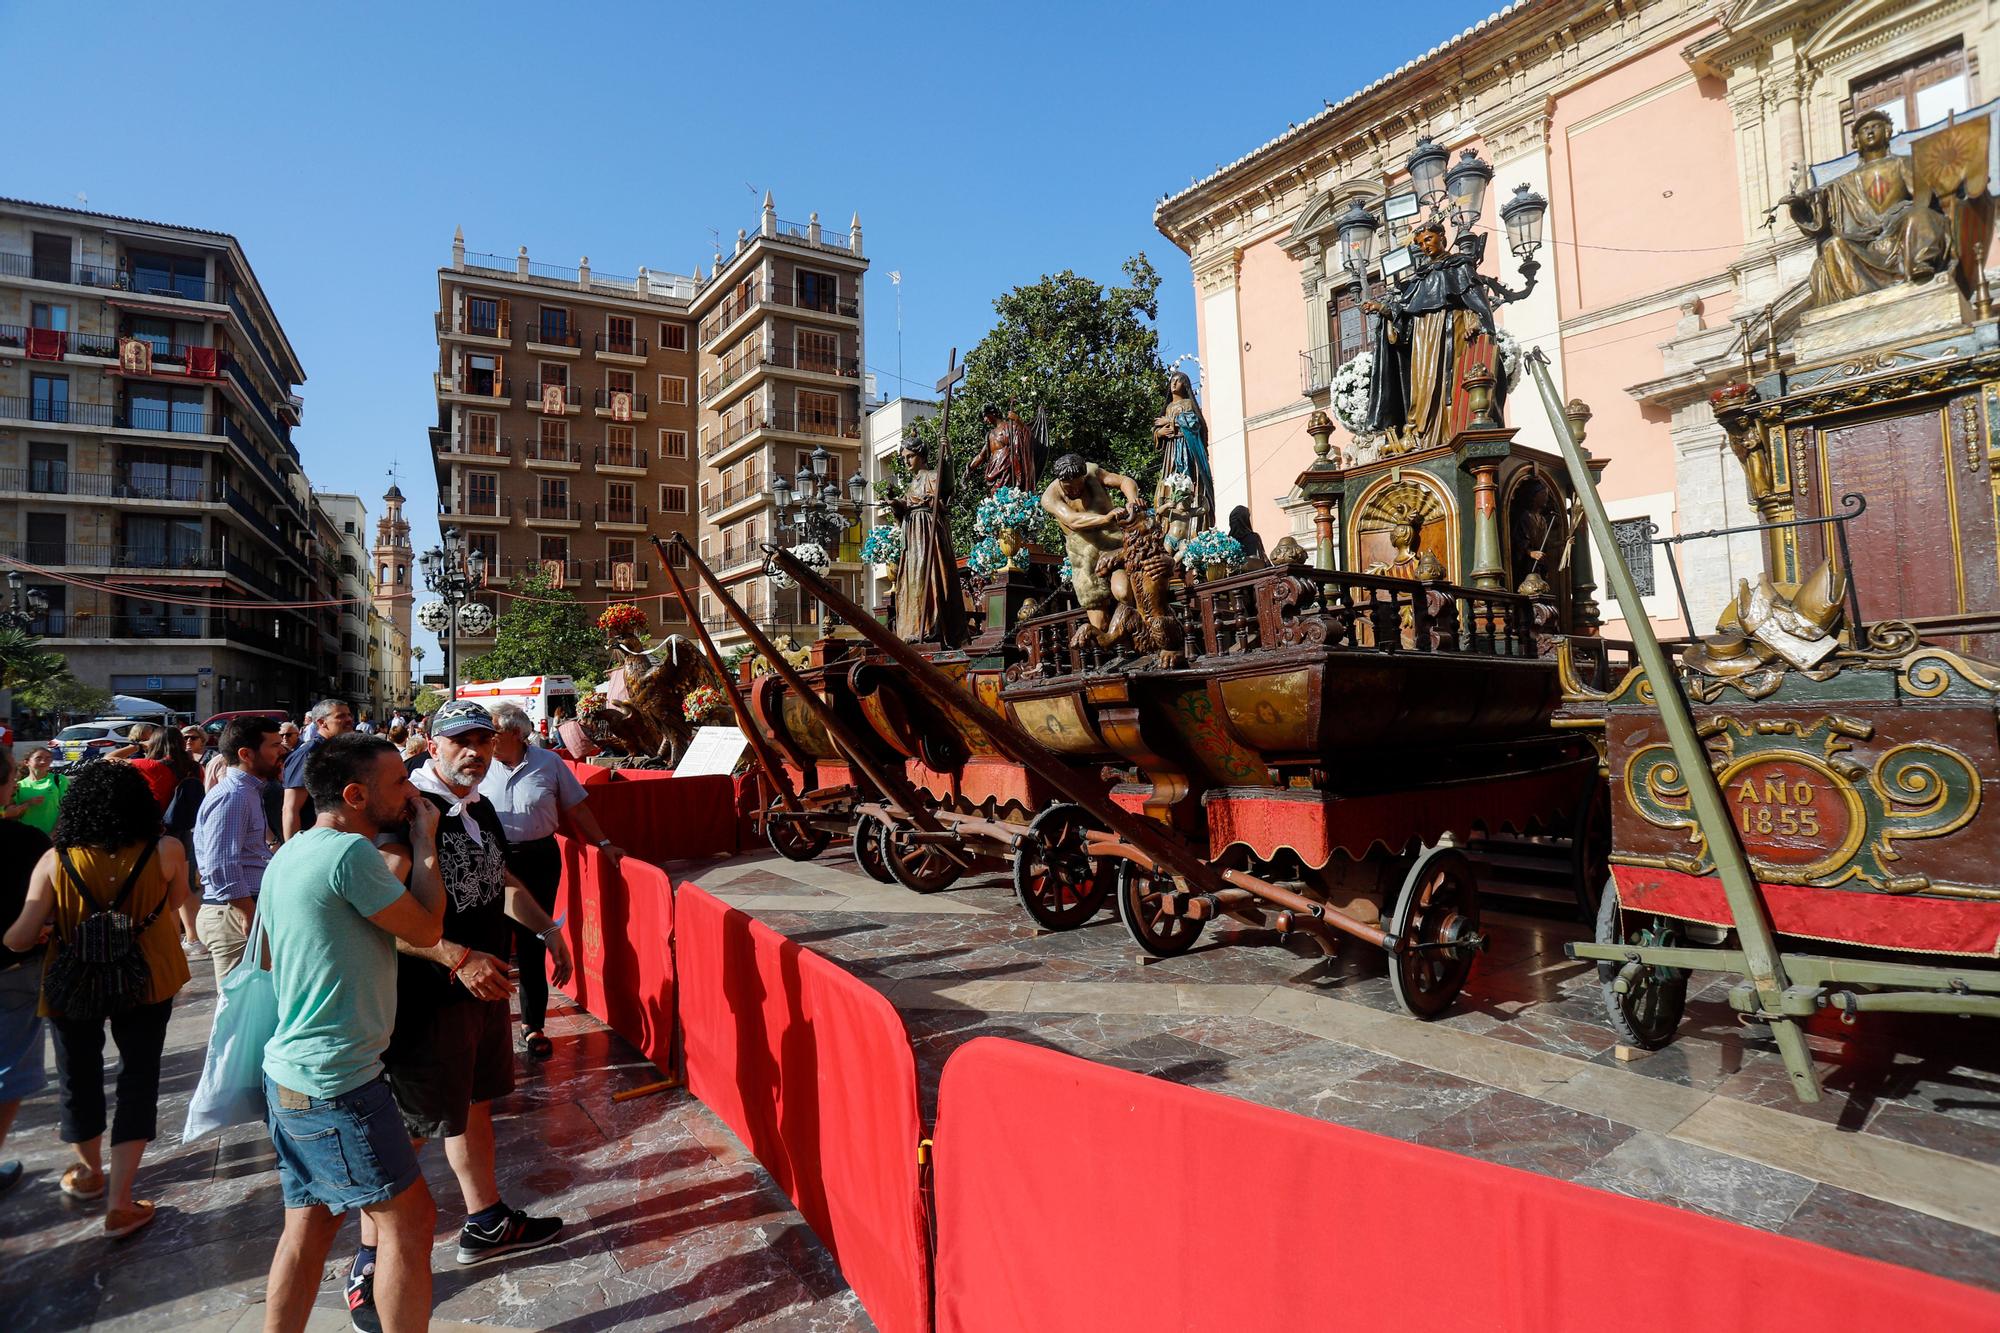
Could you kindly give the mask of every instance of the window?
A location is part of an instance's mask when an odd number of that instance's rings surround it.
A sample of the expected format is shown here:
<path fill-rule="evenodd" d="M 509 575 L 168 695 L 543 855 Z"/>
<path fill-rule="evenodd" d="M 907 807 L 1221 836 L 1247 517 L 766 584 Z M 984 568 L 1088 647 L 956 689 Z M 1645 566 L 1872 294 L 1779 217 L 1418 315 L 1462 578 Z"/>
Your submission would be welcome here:
<path fill-rule="evenodd" d="M 667 547 L 668 557 L 668 563 L 678 568 L 685 568 L 688 562 L 686 548 L 677 543 Z M 704 538 L 703 555 L 706 558 L 706 546 Z M 667 603 L 667 605 L 675 605 L 675 603 Z"/>
<path fill-rule="evenodd" d="M 539 382 L 544 387 L 554 385 L 567 388 L 569 384 L 568 367 L 565 362 L 539 362 Z"/>
<path fill-rule="evenodd" d="M 567 518 L 569 509 L 568 478 L 560 476 L 540 478 L 539 491 L 541 515 L 546 518 Z"/>
<path fill-rule="evenodd" d="M 27 559 L 30 563 L 45 565 L 62 565 L 70 563 L 67 553 L 67 517 L 62 514 L 27 513 L 24 524 Z"/>
<path fill-rule="evenodd" d="M 498 568 L 498 534 L 490 532 L 465 533 L 466 546 L 468 557 L 475 552 L 483 555 L 485 565 L 490 574 Z"/>
<path fill-rule="evenodd" d="M 662 485 L 659 490 L 661 512 L 684 514 L 689 511 L 689 491 L 685 485 Z"/>
<path fill-rule="evenodd" d="M 800 390 L 797 394 L 798 431 L 817 435 L 834 436 L 840 433 L 839 398 L 835 394 Z"/>
<path fill-rule="evenodd" d="M 1330 324 L 1332 343 L 1332 368 L 1337 369 L 1371 348 L 1374 328 L 1379 324 L 1378 316 L 1363 316 L 1358 288 L 1350 287 L 1336 293 L 1332 301 Z"/>
<path fill-rule="evenodd" d="M 661 430 L 660 435 L 660 448 L 662 457 L 684 459 L 688 457 L 688 436 L 684 430 Z"/>
<path fill-rule="evenodd" d="M 568 346 L 571 340 L 569 311 L 565 308 L 542 306 L 539 311 L 539 342 L 546 345 L 557 346 Z"/>
<path fill-rule="evenodd" d="M 31 303 L 31 327 L 40 329 L 61 330 L 65 331 L 69 329 L 68 315 L 69 311 L 67 306 L 42 303 Z"/>
<path fill-rule="evenodd" d="M 659 342 L 661 349 L 673 351 L 686 351 L 688 331 L 687 325 L 662 321 L 659 325 Z"/>
<path fill-rule="evenodd" d="M 688 381 L 686 377 L 663 375 L 659 377 L 659 396 L 661 403 L 685 405 L 688 401 Z"/>
<path fill-rule="evenodd" d="M 1852 82 L 1846 122 L 1848 126 L 1865 111 L 1880 110 L 1888 115 L 1898 133 L 1944 119 L 1948 114 L 1969 109 L 1972 104 L 1972 68 L 1962 45 L 1954 44 Z"/>
<path fill-rule="evenodd" d="M 607 394 L 612 395 L 620 393 L 631 394 L 635 392 L 635 383 L 633 373 L 629 371 L 608 371 L 606 377 Z"/>
<path fill-rule="evenodd" d="M 827 332 L 800 330 L 797 335 L 797 369 L 829 374 L 839 373 L 839 342 L 837 334 Z"/>
<path fill-rule="evenodd" d="M 497 416 L 489 413 L 468 413 L 465 418 L 465 436 L 466 446 L 469 452 L 491 454 L 497 452 Z"/>
<path fill-rule="evenodd" d="M 635 563 L 635 542 L 629 538 L 615 538 L 607 540 L 607 560 L 610 565 Z"/>
<path fill-rule="evenodd" d="M 203 525 L 200 519 L 175 519 L 146 515 L 132 515 L 125 522 L 125 544 L 128 549 L 119 563 L 142 567 L 167 568 L 193 568 L 203 563 Z"/>
<path fill-rule="evenodd" d="M 498 515 L 497 474 L 490 472 L 468 472 L 465 477 L 466 513 L 493 516 Z"/>
<path fill-rule="evenodd" d="M 479 396 L 500 397 L 500 360 L 497 356 L 482 354 L 470 354 L 465 358 L 466 372 L 465 392 Z"/>
<path fill-rule="evenodd" d="M 825 312 L 831 312 L 837 307 L 838 283 L 834 276 L 802 269 L 795 273 L 795 287 L 798 306 Z"/>
<path fill-rule="evenodd" d="M 508 303 L 493 298 L 468 296 L 465 305 L 465 333 L 473 335 L 491 337 L 504 336 L 504 309 Z"/>
<path fill-rule="evenodd" d="M 608 316 L 606 322 L 606 351 L 624 354 L 633 354 L 635 345 L 634 322 L 630 317 Z"/>
<path fill-rule="evenodd" d="M 606 515 L 609 522 L 634 522 L 637 511 L 635 489 L 630 482 L 611 482 L 606 485 Z"/>
<path fill-rule="evenodd" d="M 568 450 L 568 421 L 558 418 L 541 418 L 538 425 L 542 457 L 566 458 Z"/>
<path fill-rule="evenodd" d="M 72 242 L 69 236 L 40 233 L 34 233 L 32 240 L 31 272 L 34 278 L 40 281 L 66 283 L 72 280 Z"/>
<path fill-rule="evenodd" d="M 67 422 L 69 418 L 68 376 L 35 374 L 31 378 L 31 418 L 36 421 L 53 422 Z"/>
<path fill-rule="evenodd" d="M 171 389 L 141 383 L 130 390 L 127 405 L 127 420 L 131 429 L 183 433 L 207 433 L 207 416 L 205 410 L 205 392 L 201 390 Z"/>
<path fill-rule="evenodd" d="M 62 443 L 32 442 L 30 448 L 29 489 L 37 493 L 64 494 L 68 491 L 67 475 L 68 447 Z"/>
<path fill-rule="evenodd" d="M 1633 518 L 1616 520 L 1612 524 L 1614 540 L 1620 554 L 1631 573 L 1638 593 L 1643 597 L 1654 595 L 1656 586 L 1651 537 L 1654 530 L 1650 517 L 1641 516 Z"/>
<path fill-rule="evenodd" d="M 134 290 L 144 293 L 176 296 L 193 300 L 207 300 L 207 264 L 202 258 L 134 250 L 127 253 L 127 264 L 131 284 Z"/>
<path fill-rule="evenodd" d="M 606 429 L 607 456 L 614 460 L 625 460 L 624 465 L 632 465 L 630 461 L 633 457 L 635 444 L 635 427 L 628 425 L 608 425 Z"/>
<path fill-rule="evenodd" d="M 135 497 L 149 499 L 199 500 L 203 495 L 203 468 L 200 458 L 159 449 L 136 447 L 126 451 L 126 487 Z"/>
<path fill-rule="evenodd" d="M 538 559 L 544 562 L 555 561 L 567 564 L 569 556 L 569 547 L 567 535 L 541 535 L 538 546 Z"/>
<path fill-rule="evenodd" d="M 130 336 L 151 346 L 155 359 L 165 359 L 171 357 L 175 340 L 175 326 L 172 321 L 158 318 L 143 317 L 132 319 L 129 328 Z"/>

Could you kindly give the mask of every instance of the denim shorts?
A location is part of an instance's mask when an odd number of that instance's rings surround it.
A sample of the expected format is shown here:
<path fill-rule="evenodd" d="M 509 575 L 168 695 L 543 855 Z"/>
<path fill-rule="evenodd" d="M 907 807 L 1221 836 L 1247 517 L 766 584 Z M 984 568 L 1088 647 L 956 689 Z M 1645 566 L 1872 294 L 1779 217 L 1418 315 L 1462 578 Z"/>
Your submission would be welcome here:
<path fill-rule="evenodd" d="M 335 1214 L 388 1201 L 420 1179 L 416 1155 L 386 1079 L 380 1077 L 330 1100 L 290 1093 L 266 1077 L 267 1124 L 278 1161 L 284 1202 L 287 1208 L 323 1206 Z"/>

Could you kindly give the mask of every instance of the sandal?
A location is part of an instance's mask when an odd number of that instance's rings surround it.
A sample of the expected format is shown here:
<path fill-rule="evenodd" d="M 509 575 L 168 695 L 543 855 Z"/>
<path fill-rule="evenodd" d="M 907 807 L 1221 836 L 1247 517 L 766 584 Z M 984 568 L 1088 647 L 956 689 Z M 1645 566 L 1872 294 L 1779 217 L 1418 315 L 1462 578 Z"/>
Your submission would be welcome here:
<path fill-rule="evenodd" d="M 61 1178 L 59 1188 L 64 1195 L 80 1201 L 91 1201 L 101 1198 L 107 1189 L 104 1175 L 78 1163 L 65 1171 Z"/>
<path fill-rule="evenodd" d="M 527 1053 L 536 1060 L 546 1060 L 553 1054 L 552 1042 L 539 1030 L 528 1032 L 524 1041 Z"/>
<path fill-rule="evenodd" d="M 113 1240 L 123 1239 L 134 1234 L 151 1223 L 156 1215 L 156 1205 L 150 1200 L 135 1200 L 130 1208 L 114 1208 L 106 1212 L 104 1227 L 106 1237 Z"/>

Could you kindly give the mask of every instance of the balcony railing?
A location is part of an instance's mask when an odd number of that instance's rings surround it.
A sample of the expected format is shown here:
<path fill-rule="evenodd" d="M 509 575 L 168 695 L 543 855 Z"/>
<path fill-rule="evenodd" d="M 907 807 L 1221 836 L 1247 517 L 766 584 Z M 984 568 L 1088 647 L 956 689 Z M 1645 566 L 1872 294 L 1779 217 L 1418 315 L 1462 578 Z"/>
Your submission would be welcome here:
<path fill-rule="evenodd" d="M 513 448 L 511 437 L 480 438 L 446 438 L 444 452 L 450 454 L 487 458 L 508 459 L 512 458 Z"/>
<path fill-rule="evenodd" d="M 115 424 L 122 428 L 163 433 L 208 435 L 220 433 L 220 417 L 216 414 L 186 409 L 177 405 L 163 407 L 130 406 L 119 409 Z"/>
<path fill-rule="evenodd" d="M 67 469 L 32 466 L 28 468 L 0 468 L 0 491 L 155 501 L 220 501 L 223 497 L 221 484 L 198 477 L 171 477 L 135 480 L 115 474 L 76 472 Z"/>
<path fill-rule="evenodd" d="M 10 355 L 21 355 L 28 347 L 31 333 L 55 355 L 51 359 L 72 356 L 116 359 L 117 355 L 117 338 L 109 335 L 89 334 L 0 323 L 0 351 Z"/>
<path fill-rule="evenodd" d="M 649 409 L 648 395 L 643 392 L 623 391 L 616 391 L 606 388 L 598 388 L 594 394 L 594 407 L 600 410 L 610 410 L 613 405 L 612 399 L 615 392 L 628 392 L 631 401 L 630 407 L 633 414 L 645 414 Z"/>
<path fill-rule="evenodd" d="M 581 408 L 581 388 L 571 385 L 554 385 L 541 381 L 528 381 L 526 388 L 525 404 L 532 409 L 541 409 L 545 391 L 550 388 L 561 388 L 563 392 L 563 400 L 566 407 Z"/>
<path fill-rule="evenodd" d="M 764 415 L 757 404 L 751 404 L 745 415 L 734 420 L 726 421 L 722 428 L 704 444 L 701 452 L 704 459 L 711 459 L 765 424 Z"/>
<path fill-rule="evenodd" d="M 798 291 L 796 285 L 758 281 L 734 292 L 699 326 L 697 337 L 705 345 L 749 311 L 762 306 L 777 306 L 851 318 L 858 317 L 858 299 L 817 293 L 809 297 Z"/>
<path fill-rule="evenodd" d="M 747 499 L 768 494 L 763 474 L 759 474 L 712 491 L 702 500 L 702 511 L 704 515 L 711 516 Z"/>
<path fill-rule="evenodd" d="M 504 586 L 517 578 L 532 576 L 543 572 L 546 566 L 554 561 L 528 557 L 504 557 L 489 563 L 487 570 L 487 586 L 492 587 Z M 582 582 L 586 569 L 585 561 L 565 559 L 561 562 L 565 582 Z"/>
<path fill-rule="evenodd" d="M 649 521 L 648 507 L 642 504 L 597 502 L 593 504 L 593 521 L 598 524 L 643 525 Z"/>
<path fill-rule="evenodd" d="M 442 394 L 452 394 L 497 400 L 512 400 L 511 377 L 495 377 L 489 374 L 481 376 L 469 375 L 455 378 L 441 373 L 436 376 L 437 391 Z"/>
<path fill-rule="evenodd" d="M 580 349 L 582 337 L 580 330 L 568 327 L 552 327 L 548 325 L 539 325 L 530 328 L 526 336 L 527 341 L 537 345 Z"/>
<path fill-rule="evenodd" d="M 81 286 L 116 289 L 125 286 L 120 273 L 114 268 L 72 263 L 67 260 L 39 259 L 31 254 L 0 251 L 0 276 Z"/>
<path fill-rule="evenodd" d="M 273 383 L 283 387 L 288 386 L 290 382 L 287 377 L 278 372 L 277 363 L 256 324 L 232 287 L 226 294 L 226 302 Z"/>
<path fill-rule="evenodd" d="M 765 350 L 760 346 L 751 346 L 724 358 L 702 381 L 700 391 L 701 399 L 705 404 L 766 363 Z"/>
<path fill-rule="evenodd" d="M 595 561 L 592 566 L 592 577 L 596 582 L 609 583 L 615 580 L 615 566 L 620 563 L 628 563 L 632 565 L 632 585 L 635 589 L 648 587 L 650 568 L 648 561 L 637 559 L 635 554 L 634 560 L 627 562 L 621 562 L 603 559 Z"/>
<path fill-rule="evenodd" d="M 582 522 L 582 506 L 576 501 L 551 501 L 535 497 L 528 500 L 524 506 L 525 516 L 529 522 L 545 521 Z"/>
<path fill-rule="evenodd" d="M 291 495 L 289 486 L 263 452 L 234 420 L 226 416 L 221 421 L 223 435 L 236 445 L 241 455 L 248 460 L 263 479 L 298 513 L 297 504 Z"/>
<path fill-rule="evenodd" d="M 860 439 L 860 422 L 816 412 L 800 412 L 793 409 L 780 408 L 771 412 L 768 424 L 773 429 L 833 438 Z"/>
<path fill-rule="evenodd" d="M 438 311 L 436 323 L 439 332 L 502 340 L 511 339 L 510 321 L 504 319 L 480 320 L 472 318 L 465 311 L 454 315 Z"/>
<path fill-rule="evenodd" d="M 645 337 L 621 337 L 606 333 L 599 333 L 594 336 L 595 351 L 599 353 L 643 358 L 649 356 L 649 343 Z"/>
<path fill-rule="evenodd" d="M 580 450 L 574 442 L 545 440 L 538 437 L 525 441 L 523 450 L 524 458 L 531 462 L 544 462 L 568 464 L 580 464 Z"/>
<path fill-rule="evenodd" d="M 1300 352 L 1301 394 L 1309 395 L 1325 390 L 1330 386 L 1333 372 L 1333 347 L 1322 345 Z"/>
<path fill-rule="evenodd" d="M 4 550 L 10 555 L 29 564 L 44 567 L 137 568 L 180 570 L 222 570 L 222 553 L 219 548 L 185 548 L 153 544 L 131 545 L 54 543 L 29 540 L 5 544 Z"/>
<path fill-rule="evenodd" d="M 225 485 L 222 489 L 224 501 L 234 513 L 286 553 L 297 556 L 293 544 L 281 526 L 259 512 L 251 501 L 234 487 Z"/>
<path fill-rule="evenodd" d="M 222 369 L 234 378 L 241 395 L 254 412 L 285 450 L 295 453 L 290 434 L 290 425 L 280 420 L 267 403 L 263 394 L 255 383 L 245 372 L 244 365 L 233 356 L 225 353 L 222 358 Z"/>
<path fill-rule="evenodd" d="M 649 468 L 649 454 L 647 450 L 626 446 L 598 445 L 595 450 L 595 461 L 598 466 L 637 469 Z"/>
<path fill-rule="evenodd" d="M 72 402 L 65 400 L 37 399 L 15 396 L 0 396 L 0 419 L 11 419 L 53 424 L 65 424 L 109 428 L 118 426 L 116 405 Z"/>
<path fill-rule="evenodd" d="M 476 498 L 440 504 L 440 517 L 509 518 L 512 514 L 512 497 L 500 497 Z"/>
<path fill-rule="evenodd" d="M 847 377 L 858 377 L 860 369 L 859 357 L 777 346 L 767 353 L 767 362 L 771 365 L 801 371 Z"/>

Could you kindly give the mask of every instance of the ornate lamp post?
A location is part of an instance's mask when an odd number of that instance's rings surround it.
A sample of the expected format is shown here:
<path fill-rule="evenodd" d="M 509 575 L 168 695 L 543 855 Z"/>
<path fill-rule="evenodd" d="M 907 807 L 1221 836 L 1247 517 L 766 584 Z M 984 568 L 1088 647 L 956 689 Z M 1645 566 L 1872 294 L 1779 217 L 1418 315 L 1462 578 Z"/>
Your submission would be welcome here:
<path fill-rule="evenodd" d="M 22 575 L 16 570 L 11 570 L 5 575 L 9 593 L 9 602 L 6 608 L 0 611 L 0 625 L 26 633 L 33 621 L 46 615 L 49 602 L 39 589 L 24 589 Z"/>
<path fill-rule="evenodd" d="M 870 486 L 859 470 L 848 477 L 845 501 L 838 486 L 829 480 L 834 458 L 824 446 L 817 446 L 801 465 L 795 479 L 788 479 L 780 472 L 770 479 L 779 539 L 785 545 L 816 543 L 833 555 L 851 524 L 863 514 Z M 838 616 L 827 610 L 821 628 L 829 631 L 841 624 Z"/>
<path fill-rule="evenodd" d="M 421 664 L 426 652 L 420 645 L 413 645 L 410 650 L 412 665 L 407 693 L 409 701 L 414 701 L 422 686 Z"/>
<path fill-rule="evenodd" d="M 473 592 L 485 583 L 485 552 L 476 549 L 467 554 L 462 536 L 457 528 L 448 526 L 442 530 L 442 545 L 425 551 L 418 559 L 428 589 L 441 599 L 419 608 L 418 620 L 425 628 L 445 634 L 446 668 L 448 695 L 455 698 L 458 681 L 458 654 L 456 641 L 462 613 L 471 602 Z"/>

